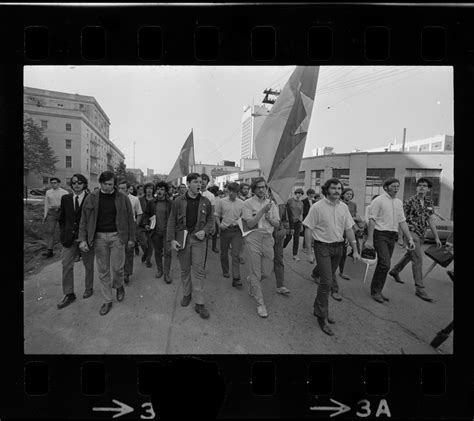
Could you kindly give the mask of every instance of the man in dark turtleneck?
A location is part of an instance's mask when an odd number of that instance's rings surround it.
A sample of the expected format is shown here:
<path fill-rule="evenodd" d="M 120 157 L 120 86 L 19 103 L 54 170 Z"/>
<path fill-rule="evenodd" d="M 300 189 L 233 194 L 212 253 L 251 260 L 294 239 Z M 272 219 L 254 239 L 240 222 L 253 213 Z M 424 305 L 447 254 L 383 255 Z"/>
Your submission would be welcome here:
<path fill-rule="evenodd" d="M 97 264 L 104 302 L 100 310 L 101 315 L 107 314 L 112 306 L 112 287 L 117 289 L 117 301 L 122 301 L 125 295 L 124 282 L 125 247 L 134 248 L 135 230 L 135 225 L 131 203 L 127 196 L 115 189 L 115 174 L 110 171 L 105 171 L 99 177 L 100 189 L 90 194 L 84 201 L 79 231 L 80 249 L 84 252 L 94 245 Z"/>

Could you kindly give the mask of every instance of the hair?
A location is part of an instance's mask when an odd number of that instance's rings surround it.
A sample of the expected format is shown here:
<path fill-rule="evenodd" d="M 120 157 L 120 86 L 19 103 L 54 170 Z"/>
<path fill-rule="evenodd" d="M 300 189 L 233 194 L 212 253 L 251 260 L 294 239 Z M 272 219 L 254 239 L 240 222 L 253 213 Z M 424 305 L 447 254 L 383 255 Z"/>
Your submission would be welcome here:
<path fill-rule="evenodd" d="M 110 171 L 105 171 L 101 173 L 99 177 L 99 183 L 103 183 L 112 179 L 116 180 L 116 176 L 114 172 Z"/>
<path fill-rule="evenodd" d="M 301 188 L 297 188 L 296 190 L 295 188 L 294 194 L 295 194 L 299 193 L 304 194 L 304 190 Z"/>
<path fill-rule="evenodd" d="M 215 185 L 208 188 L 209 193 L 210 191 L 215 197 L 218 194 L 219 188 L 217 185 Z"/>
<path fill-rule="evenodd" d="M 49 180 L 49 182 L 54 181 L 58 181 L 56 182 L 61 183 L 61 180 L 59 178 L 55 177 L 51 177 Z"/>
<path fill-rule="evenodd" d="M 167 183 L 163 181 L 159 181 L 156 185 L 155 190 L 159 188 L 163 188 L 165 189 L 165 193 L 168 193 L 169 189 L 169 187 Z"/>
<path fill-rule="evenodd" d="M 240 184 L 240 189 L 243 190 L 241 189 L 245 186 L 250 188 L 250 185 L 247 183 L 243 182 L 241 183 Z"/>
<path fill-rule="evenodd" d="M 191 181 L 202 177 L 201 174 L 195 172 L 187 175 L 186 180 L 187 183 L 190 183 Z"/>
<path fill-rule="evenodd" d="M 128 189 L 132 186 L 131 185 L 129 181 L 125 179 L 124 179 L 117 181 L 117 186 L 118 186 L 122 184 L 126 184 L 127 189 Z"/>
<path fill-rule="evenodd" d="M 320 199 L 321 198 L 321 194 L 319 193 L 315 193 L 314 199 Z"/>
<path fill-rule="evenodd" d="M 371 201 L 372 201 L 380 195 L 377 194 L 375 195 L 373 195 L 371 199 Z"/>
<path fill-rule="evenodd" d="M 201 179 L 203 180 L 207 180 L 208 183 L 210 180 L 209 176 L 207 174 L 203 173 L 201 175 Z"/>
<path fill-rule="evenodd" d="M 327 180 L 321 188 L 324 196 L 327 196 L 328 194 L 329 187 L 333 184 L 340 184 L 342 189 L 343 186 L 342 183 L 339 179 L 335 178 L 331 178 Z"/>
<path fill-rule="evenodd" d="M 383 189 L 386 190 L 387 190 L 388 186 L 395 182 L 400 184 L 400 181 L 396 178 L 389 178 L 385 180 L 383 184 Z"/>
<path fill-rule="evenodd" d="M 84 189 L 88 188 L 88 180 L 84 175 L 80 174 L 73 174 L 73 175 L 70 180 L 69 184 L 72 188 L 72 180 L 75 176 L 79 181 L 82 181 L 84 185 Z"/>
<path fill-rule="evenodd" d="M 146 194 L 146 189 L 150 187 L 152 187 L 152 193 L 155 193 L 155 188 L 156 190 L 155 184 L 151 182 L 149 182 L 144 185 L 144 191 Z"/>
<path fill-rule="evenodd" d="M 424 177 L 420 177 L 416 182 L 416 186 L 417 186 L 421 183 L 426 183 L 428 187 L 429 188 L 431 189 L 433 184 L 432 183 L 430 180 Z"/>
<path fill-rule="evenodd" d="M 239 184 L 235 182 L 230 182 L 232 183 L 228 183 L 227 188 L 230 192 L 240 193 L 241 186 Z"/>
<path fill-rule="evenodd" d="M 344 188 L 341 194 L 341 198 L 343 197 L 345 193 L 350 192 L 348 191 L 352 192 L 353 196 L 354 199 L 355 195 L 354 192 L 352 188 Z"/>
<path fill-rule="evenodd" d="M 268 185 L 266 181 L 263 177 L 256 177 L 252 182 L 250 187 L 252 192 L 255 193 L 256 187 L 258 183 L 264 182 L 267 187 L 268 187 Z"/>
<path fill-rule="evenodd" d="M 187 188 L 187 187 L 185 183 L 181 183 L 178 187 L 179 188 L 183 187 Z"/>
<path fill-rule="evenodd" d="M 315 194 L 315 190 L 311 188 L 310 188 L 306 191 L 306 195 L 313 194 Z"/>

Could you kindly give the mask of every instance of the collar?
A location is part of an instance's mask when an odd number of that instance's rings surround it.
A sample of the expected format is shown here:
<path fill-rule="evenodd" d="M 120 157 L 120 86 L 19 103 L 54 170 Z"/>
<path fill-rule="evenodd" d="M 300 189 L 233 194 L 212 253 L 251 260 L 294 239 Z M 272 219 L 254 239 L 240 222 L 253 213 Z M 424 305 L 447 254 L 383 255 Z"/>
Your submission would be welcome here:
<path fill-rule="evenodd" d="M 73 192 L 73 197 L 77 197 L 76 196 L 80 198 L 82 198 L 85 194 L 85 190 L 83 190 L 78 196 L 77 194 Z"/>
<path fill-rule="evenodd" d="M 391 200 L 397 199 L 395 198 L 397 197 L 393 197 L 393 198 L 387 193 L 389 192 L 384 192 L 384 195 Z"/>
<path fill-rule="evenodd" d="M 108 193 L 104 192 L 100 187 L 99 192 L 106 195 L 111 195 L 115 193 L 115 187 L 111 193 Z"/>
<path fill-rule="evenodd" d="M 193 198 L 189 196 L 188 192 L 187 190 L 184 196 L 187 199 L 192 200 L 196 200 L 200 199 L 201 195 L 200 191 L 195 198 Z"/>
<path fill-rule="evenodd" d="M 334 206 L 336 206 L 340 203 L 340 199 L 338 199 L 334 202 L 333 202 L 326 198 L 328 197 L 324 197 L 324 199 L 323 199 L 328 205 L 336 207 Z"/>

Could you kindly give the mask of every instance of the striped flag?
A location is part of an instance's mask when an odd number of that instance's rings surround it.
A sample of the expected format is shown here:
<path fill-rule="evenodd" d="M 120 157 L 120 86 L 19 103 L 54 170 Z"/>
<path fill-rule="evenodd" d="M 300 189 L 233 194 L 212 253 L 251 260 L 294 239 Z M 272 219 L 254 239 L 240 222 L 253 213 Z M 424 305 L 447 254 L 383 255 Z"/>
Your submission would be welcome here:
<path fill-rule="evenodd" d="M 315 96 L 319 70 L 319 66 L 297 66 L 293 73 L 283 89 L 261 127 L 255 139 L 255 148 L 261 171 L 273 193 L 278 204 L 284 203 L 288 200 L 298 173 L 304 149 Z"/>
<path fill-rule="evenodd" d="M 194 148 L 193 132 L 192 130 L 185 142 L 176 161 L 167 178 L 167 181 L 173 181 L 181 177 L 187 176 L 190 172 L 190 168 L 195 165 Z"/>

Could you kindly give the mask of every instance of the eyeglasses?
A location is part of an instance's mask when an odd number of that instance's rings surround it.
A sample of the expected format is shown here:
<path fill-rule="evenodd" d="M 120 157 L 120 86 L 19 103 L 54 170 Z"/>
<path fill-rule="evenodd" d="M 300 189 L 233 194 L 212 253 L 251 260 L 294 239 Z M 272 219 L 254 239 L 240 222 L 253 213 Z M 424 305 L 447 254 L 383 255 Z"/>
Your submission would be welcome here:
<path fill-rule="evenodd" d="M 256 189 L 265 189 L 268 187 L 266 186 L 256 186 Z"/>
<path fill-rule="evenodd" d="M 72 181 L 71 183 L 72 185 L 77 184 L 85 184 L 81 181 Z"/>

